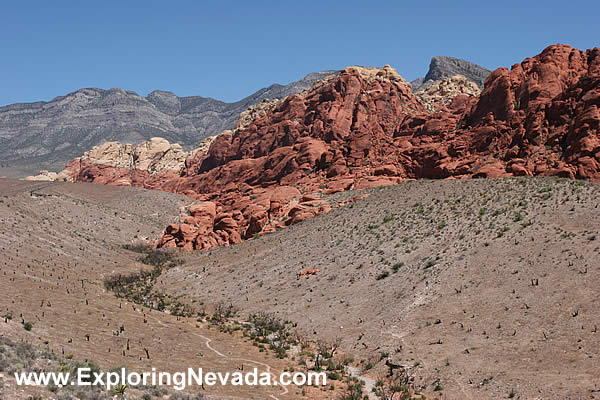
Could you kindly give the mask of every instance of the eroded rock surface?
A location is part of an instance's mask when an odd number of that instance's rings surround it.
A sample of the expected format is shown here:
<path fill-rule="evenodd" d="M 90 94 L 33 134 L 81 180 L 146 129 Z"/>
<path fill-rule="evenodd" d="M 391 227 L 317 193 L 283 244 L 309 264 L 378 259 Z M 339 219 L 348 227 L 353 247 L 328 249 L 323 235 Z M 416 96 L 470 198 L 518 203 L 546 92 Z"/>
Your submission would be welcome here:
<path fill-rule="evenodd" d="M 215 99 L 198 96 L 180 97 L 171 92 L 157 90 L 144 97 L 134 92 L 118 88 L 106 90 L 94 88 L 84 88 L 49 101 L 8 105 L 0 108 L 0 176 L 22 177 L 43 170 L 60 170 L 71 160 L 85 151 L 109 141 L 114 141 L 136 145 L 155 137 L 162 137 L 173 143 L 179 143 L 188 151 L 197 146 L 200 141 L 209 136 L 213 136 L 226 129 L 233 129 L 241 112 L 265 99 L 279 99 L 310 88 L 314 82 L 338 71 L 322 71 L 312 73 L 299 80 L 286 85 L 274 84 L 234 103 L 226 103 Z"/>

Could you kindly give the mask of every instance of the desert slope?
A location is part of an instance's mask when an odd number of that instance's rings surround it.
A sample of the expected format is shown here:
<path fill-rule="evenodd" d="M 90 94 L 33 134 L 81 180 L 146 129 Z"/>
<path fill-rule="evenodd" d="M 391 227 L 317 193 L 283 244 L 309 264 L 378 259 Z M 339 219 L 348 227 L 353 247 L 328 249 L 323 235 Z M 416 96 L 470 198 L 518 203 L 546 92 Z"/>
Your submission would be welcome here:
<path fill-rule="evenodd" d="M 342 337 L 344 349 L 354 354 L 364 369 L 369 362 L 376 367 L 366 374 L 375 378 L 387 371 L 386 361 L 411 368 L 421 389 L 432 391 L 439 383 L 446 399 L 495 399 L 508 397 L 558 399 L 593 398 L 597 395 L 600 366 L 600 305 L 597 294 L 597 283 L 600 278 L 600 188 L 598 184 L 550 178 L 509 178 L 497 179 L 410 182 L 391 187 L 367 189 L 367 197 L 290 228 L 227 248 L 186 254 L 186 263 L 167 272 L 162 288 L 191 302 L 210 304 L 222 300 L 231 301 L 246 313 L 261 311 L 273 312 L 282 318 L 293 320 L 308 337 L 328 339 Z M 297 278 L 297 272 L 312 268 L 321 269 L 315 276 Z M 339 201 L 359 193 L 336 193 L 331 201 Z"/>
<path fill-rule="evenodd" d="M 188 367 L 223 372 L 237 371 L 240 366 L 256 367 L 263 371 L 269 366 L 275 372 L 293 366 L 289 360 L 280 360 L 243 341 L 240 337 L 218 331 L 197 315 L 192 318 L 172 315 L 130 302 L 105 289 L 103 280 L 116 274 L 136 273 L 153 267 L 142 262 L 139 253 L 125 249 L 124 245 L 158 237 L 164 225 L 179 218 L 182 206 L 189 204 L 191 199 L 165 192 L 87 184 L 31 182 L 0 179 L 0 272 L 0 399 L 24 399 L 35 394 L 48 398 L 114 398 L 114 394 L 94 395 L 85 389 L 80 396 L 77 389 L 50 392 L 48 388 L 25 388 L 16 386 L 11 372 L 21 372 L 30 352 L 25 344 L 35 344 L 50 359 L 70 358 L 78 362 L 91 361 L 105 371 L 122 366 L 137 372 L 148 371 L 153 367 L 160 371 L 185 371 Z M 233 400 L 267 398 L 302 398 L 292 391 L 285 397 L 281 388 L 230 387 L 206 387 L 207 399 Z M 127 399 L 186 399 L 185 395 L 167 397 L 158 389 L 147 388 L 143 392 L 131 388 L 127 393 Z M 5 351 L 7 343 L 18 343 L 21 351 L 11 358 Z M 308 398 L 327 399 L 317 390 L 306 389 Z M 25 323 L 31 323 L 31 330 L 24 329 Z M 54 371 L 60 366 L 55 362 Z"/>

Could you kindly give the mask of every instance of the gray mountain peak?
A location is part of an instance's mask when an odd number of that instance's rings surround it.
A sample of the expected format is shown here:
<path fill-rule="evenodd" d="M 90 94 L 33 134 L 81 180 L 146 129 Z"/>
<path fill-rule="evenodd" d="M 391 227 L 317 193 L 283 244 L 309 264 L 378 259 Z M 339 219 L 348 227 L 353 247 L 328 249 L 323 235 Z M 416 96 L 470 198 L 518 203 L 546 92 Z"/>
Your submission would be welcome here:
<path fill-rule="evenodd" d="M 428 72 L 424 78 L 419 78 L 411 82 L 413 88 L 413 92 L 425 88 L 435 81 L 441 80 L 459 74 L 464 76 L 469 80 L 475 83 L 482 89 L 486 79 L 492 71 L 472 63 L 461 59 L 445 56 L 434 56 L 431 61 Z"/>

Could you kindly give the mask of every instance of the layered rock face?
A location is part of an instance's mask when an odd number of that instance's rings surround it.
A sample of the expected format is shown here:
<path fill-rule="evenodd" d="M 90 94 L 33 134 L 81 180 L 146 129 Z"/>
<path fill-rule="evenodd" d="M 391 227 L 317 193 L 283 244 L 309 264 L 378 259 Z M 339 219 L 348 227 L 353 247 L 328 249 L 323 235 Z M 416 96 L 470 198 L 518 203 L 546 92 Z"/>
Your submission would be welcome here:
<path fill-rule="evenodd" d="M 133 184 L 186 194 L 203 202 L 178 224 L 169 226 L 158 246 L 179 246 L 188 249 L 206 249 L 238 242 L 257 234 L 289 225 L 328 211 L 334 204 L 327 204 L 319 193 L 330 194 L 338 191 L 399 183 L 406 179 L 492 177 L 535 175 L 552 175 L 600 181 L 600 49 L 581 51 L 565 45 L 555 45 L 511 68 L 500 68 L 490 75 L 481 94 L 475 98 L 463 78 L 451 78 L 428 92 L 435 111 L 412 93 L 410 85 L 388 66 L 382 69 L 346 68 L 339 75 L 322 80 L 310 90 L 288 97 L 239 127 L 216 137 L 208 150 L 187 159 L 179 175 L 158 174 Z M 105 175 L 78 174 L 76 180 L 106 183 Z"/>
<path fill-rule="evenodd" d="M 472 146 L 474 150 L 490 153 L 497 157 L 495 169 L 488 166 L 477 175 L 503 175 L 507 174 L 524 175 L 553 175 L 598 181 L 600 177 L 600 49 L 596 48 L 584 52 L 565 45 L 555 45 L 547 48 L 539 55 L 515 65 L 509 70 L 505 68 L 498 69 L 491 74 L 479 99 L 463 119 L 463 130 L 473 134 Z"/>
<path fill-rule="evenodd" d="M 225 190 L 233 181 L 255 186 L 301 184 L 311 189 L 324 185 L 331 189 L 346 188 L 348 176 L 356 176 L 358 181 L 350 185 L 359 188 L 370 186 L 370 182 L 382 181 L 395 182 L 397 178 L 372 175 L 368 168 L 377 165 L 384 159 L 394 160 L 397 150 L 392 133 L 399 127 L 404 119 L 416 113 L 426 113 L 425 109 L 419 100 L 412 96 L 410 86 L 393 68 L 387 66 L 382 69 L 373 70 L 356 67 L 348 67 L 338 76 L 302 95 L 290 95 L 270 113 L 230 135 L 224 134 L 217 137 L 206 156 L 195 165 L 195 171 L 181 180 L 186 185 L 193 186 L 196 192 L 206 193 Z M 402 168 L 399 167 L 397 176 L 402 176 Z"/>
<path fill-rule="evenodd" d="M 422 109 L 417 100 L 411 98 L 409 85 L 390 66 L 379 70 L 351 67 L 344 70 L 339 77 L 328 78 L 316 85 L 312 90 L 288 97 L 266 113 L 255 117 L 252 121 L 231 132 L 225 132 L 217 137 L 206 155 L 189 160 L 184 174 L 177 180 L 177 189 L 168 183 L 164 187 L 205 201 L 189 210 L 189 216 L 182 219 L 181 224 L 168 226 L 160 246 L 180 246 L 186 249 L 207 249 L 235 243 L 258 234 L 291 225 L 329 211 L 333 207 L 318 192 L 327 187 L 329 193 L 342 190 L 354 184 L 353 179 L 346 177 L 349 168 L 344 159 L 363 160 L 369 151 L 371 136 L 365 132 L 375 130 L 382 135 L 385 129 L 380 122 L 391 127 L 398 122 L 385 117 L 380 121 L 367 122 L 369 106 L 377 114 L 397 114 L 412 107 Z M 361 181 L 357 187 L 366 187 L 386 183 L 398 183 L 402 178 L 372 176 Z M 353 114 L 361 119 L 362 131 L 355 137 L 352 131 L 356 125 Z M 303 124 L 308 114 L 312 114 L 313 124 Z M 348 141 L 348 155 L 341 145 Z M 371 94 L 365 97 L 363 90 L 369 90 Z M 357 110 L 361 96 L 365 100 Z M 323 126 L 323 121 L 330 121 L 328 126 Z"/>

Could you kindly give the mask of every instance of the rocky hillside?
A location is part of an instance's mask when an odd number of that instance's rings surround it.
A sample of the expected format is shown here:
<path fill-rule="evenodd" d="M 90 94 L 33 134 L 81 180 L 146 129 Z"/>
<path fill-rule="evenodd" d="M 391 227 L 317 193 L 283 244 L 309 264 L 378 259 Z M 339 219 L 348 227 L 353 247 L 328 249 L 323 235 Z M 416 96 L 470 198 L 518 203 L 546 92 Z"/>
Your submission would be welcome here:
<path fill-rule="evenodd" d="M 69 161 L 94 147 L 107 142 L 118 142 L 135 145 L 155 137 L 161 137 L 172 143 L 178 143 L 188 151 L 197 146 L 203 138 L 234 128 L 242 112 L 267 99 L 281 99 L 309 88 L 317 81 L 340 71 L 329 70 L 311 73 L 299 80 L 286 85 L 273 84 L 235 103 L 225 103 L 218 100 L 198 96 L 188 97 L 179 97 L 170 92 L 156 90 L 144 98 L 134 92 L 117 89 L 106 90 L 87 88 L 56 98 L 51 101 L 11 105 L 0 108 L 0 176 L 19 177 L 36 174 L 41 170 L 59 171 Z M 481 87 L 489 71 L 465 61 L 449 57 L 433 57 L 427 76 L 412 82 L 414 91 L 420 90 L 438 81 L 460 74 Z"/>
<path fill-rule="evenodd" d="M 434 82 L 457 75 L 462 75 L 479 86 L 479 88 L 483 88 L 485 80 L 490 75 L 491 71 L 477 65 L 464 60 L 446 56 L 437 56 L 432 58 L 427 75 L 423 78 L 419 78 L 411 82 L 413 87 L 413 91 L 417 91 L 426 88 Z"/>
<path fill-rule="evenodd" d="M 96 183 L 109 183 L 115 186 L 132 186 L 132 180 L 136 182 L 143 182 L 145 178 L 157 174 L 161 174 L 162 179 L 169 175 L 176 177 L 184 166 L 187 159 L 193 157 L 199 152 L 206 152 L 214 137 L 210 136 L 202 141 L 199 147 L 189 152 L 185 151 L 179 144 L 171 144 L 166 139 L 156 137 L 134 146 L 117 142 L 107 142 L 93 148 L 79 157 L 72 160 L 66 168 L 58 174 L 42 170 L 37 176 L 27 176 L 25 180 L 48 181 L 65 181 L 70 182 L 74 181 L 73 170 L 79 171 L 82 165 L 94 164 L 98 171 L 97 175 L 102 176 L 105 181 Z M 128 171 L 117 176 L 117 171 Z M 144 186 L 142 183 L 136 186 Z"/>
<path fill-rule="evenodd" d="M 329 210 L 334 204 L 323 204 L 318 194 L 400 183 L 408 179 L 431 178 L 472 178 L 548 175 L 600 181 L 600 48 L 581 51 L 566 45 L 555 45 L 509 69 L 501 67 L 491 74 L 482 93 L 477 97 L 460 94 L 449 104 L 444 99 L 432 113 L 412 92 L 408 83 L 390 67 L 371 70 L 358 67 L 348 67 L 338 75 L 322 80 L 310 90 L 290 96 L 247 125 L 218 136 L 206 153 L 200 152 L 185 162 L 185 166 L 177 176 L 156 174 L 140 180 L 128 169 L 107 171 L 89 163 L 81 163 L 70 170 L 73 180 L 104 183 L 117 183 L 126 175 L 134 185 L 171 191 L 213 202 L 188 220 L 168 228 L 160 245 L 202 249 L 238 242 L 261 232 L 277 229 Z"/>
<path fill-rule="evenodd" d="M 11 105 L 0 108 L 0 176 L 22 176 L 36 174 L 42 169 L 59 170 L 69 161 L 95 146 L 109 141 L 136 144 L 154 137 L 162 137 L 189 150 L 196 146 L 204 138 L 233 127 L 241 112 L 265 99 L 282 98 L 309 88 L 317 80 L 338 71 L 323 71 L 310 74 L 298 81 L 285 85 L 274 84 L 234 103 L 226 103 L 214 99 L 201 97 L 179 97 L 170 92 L 154 91 L 146 97 L 121 89 L 84 89 L 56 98 L 51 101 Z"/>
<path fill-rule="evenodd" d="M 143 304 L 121 293 L 117 294 L 104 285 L 113 279 L 155 269 L 164 264 L 178 264 L 177 255 L 153 252 L 144 246 L 147 238 L 155 238 L 169 222 L 178 220 L 182 207 L 193 203 L 192 199 L 171 193 L 134 188 L 84 184 L 33 182 L 0 178 L 0 270 L 0 398 L 4 400 L 63 399 L 111 400 L 119 397 L 134 400 L 186 400 L 297 399 L 301 396 L 282 396 L 283 388 L 231 385 L 206 385 L 206 390 L 191 386 L 183 393 L 154 386 L 128 387 L 125 396 L 116 396 L 115 392 L 104 392 L 98 387 L 17 386 L 14 377 L 14 372 L 49 371 L 71 371 L 66 366 L 72 362 L 82 367 L 89 363 L 106 371 L 123 366 L 129 371 L 179 371 L 187 366 L 213 371 L 232 372 L 244 365 L 246 370 L 256 367 L 261 371 L 269 370 L 278 375 L 285 368 L 302 368 L 289 359 L 283 360 L 245 340 L 241 335 L 223 332 L 199 316 L 187 317 L 179 309 L 180 303 L 166 293 L 160 295 L 162 306 Z M 333 392 L 307 387 L 305 399 L 328 400 Z M 15 355 L 6 339 L 10 339 L 19 351 Z M 26 343 L 41 348 L 43 352 L 34 351 Z M 56 363 L 49 363 L 44 355 L 51 357 Z M 31 324 L 31 329 L 23 329 L 26 323 Z M 149 289 L 151 285 L 135 282 Z"/>

